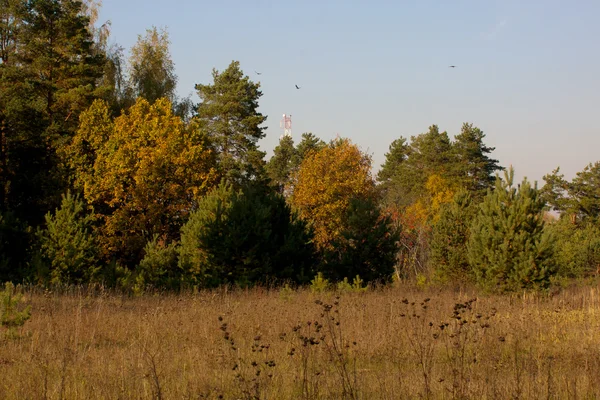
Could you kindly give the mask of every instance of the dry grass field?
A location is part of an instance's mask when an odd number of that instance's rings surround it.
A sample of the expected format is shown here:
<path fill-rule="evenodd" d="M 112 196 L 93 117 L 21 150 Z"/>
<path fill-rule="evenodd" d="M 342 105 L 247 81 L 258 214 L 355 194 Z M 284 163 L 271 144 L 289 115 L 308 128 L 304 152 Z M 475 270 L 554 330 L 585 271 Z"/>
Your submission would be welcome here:
<path fill-rule="evenodd" d="M 447 290 L 418 290 L 407 285 L 361 293 L 313 293 L 309 291 L 225 290 L 185 295 L 150 295 L 135 297 L 73 289 L 61 294 L 31 290 L 26 293 L 33 315 L 14 339 L 3 336 L 0 346 L 0 399 L 388 399 L 421 398 L 444 399 L 600 399 L 600 295 L 597 288 L 581 287 L 565 290 L 553 296 L 525 294 L 501 297 Z"/>

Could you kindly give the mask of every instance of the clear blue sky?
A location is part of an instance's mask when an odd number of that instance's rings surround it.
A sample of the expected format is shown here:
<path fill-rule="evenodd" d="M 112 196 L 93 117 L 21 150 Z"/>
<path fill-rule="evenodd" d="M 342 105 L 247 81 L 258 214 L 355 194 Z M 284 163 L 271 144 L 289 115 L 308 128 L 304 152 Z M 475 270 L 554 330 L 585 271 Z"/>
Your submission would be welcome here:
<path fill-rule="evenodd" d="M 172 43 L 171 50 L 179 79 L 178 92 L 183 96 L 193 93 L 195 83 L 211 83 L 211 68 L 224 69 L 233 60 L 239 60 L 245 73 L 262 84 L 261 112 L 268 116 L 266 138 L 259 143 L 269 158 L 281 134 L 279 122 L 283 113 L 292 114 L 294 139 L 298 140 L 302 132 L 310 131 L 325 140 L 341 135 L 349 138 L 373 156 L 374 170 L 378 169 L 391 142 L 398 137 L 417 135 L 434 123 L 452 136 L 458 133 L 463 122 L 472 122 L 487 134 L 486 143 L 497 148 L 493 155 L 505 166 L 514 165 L 517 179 L 525 176 L 542 184 L 542 176 L 559 166 L 568 179 L 587 164 L 600 160 L 600 130 L 596 119 L 600 114 L 600 42 L 600 1 L 507 0 L 431 1 L 236 0 L 201 1 L 189 0 L 104 0 L 99 22 L 112 21 L 112 40 L 128 49 L 150 26 L 167 27 Z"/>

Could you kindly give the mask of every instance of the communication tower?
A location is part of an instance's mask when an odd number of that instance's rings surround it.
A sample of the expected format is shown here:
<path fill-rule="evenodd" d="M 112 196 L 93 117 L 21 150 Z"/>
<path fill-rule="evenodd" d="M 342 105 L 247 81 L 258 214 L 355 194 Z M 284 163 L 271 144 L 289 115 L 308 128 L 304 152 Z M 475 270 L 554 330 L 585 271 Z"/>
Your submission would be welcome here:
<path fill-rule="evenodd" d="M 290 114 L 289 116 L 283 113 L 283 117 L 280 123 L 280 128 L 284 129 L 284 133 L 281 137 L 282 139 L 285 135 L 291 137 L 292 135 L 292 118 L 291 120 L 292 115 Z"/>

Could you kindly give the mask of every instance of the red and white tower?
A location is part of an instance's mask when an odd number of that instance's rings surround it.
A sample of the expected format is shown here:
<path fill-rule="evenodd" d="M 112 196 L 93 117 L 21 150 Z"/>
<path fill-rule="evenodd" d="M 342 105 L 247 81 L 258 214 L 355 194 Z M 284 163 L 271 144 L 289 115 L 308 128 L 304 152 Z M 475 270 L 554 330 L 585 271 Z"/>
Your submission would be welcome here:
<path fill-rule="evenodd" d="M 281 137 L 287 136 L 291 137 L 292 135 L 292 124 L 291 113 L 289 116 L 283 113 L 283 117 L 280 123 L 280 128 L 284 129 L 284 133 Z"/>

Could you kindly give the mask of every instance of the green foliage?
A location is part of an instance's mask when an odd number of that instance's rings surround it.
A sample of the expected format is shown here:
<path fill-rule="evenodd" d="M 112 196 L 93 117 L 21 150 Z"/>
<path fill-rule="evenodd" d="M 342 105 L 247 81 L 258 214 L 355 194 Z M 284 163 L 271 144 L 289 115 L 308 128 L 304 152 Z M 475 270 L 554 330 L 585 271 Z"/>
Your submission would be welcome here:
<path fill-rule="evenodd" d="M 303 160 L 312 154 L 321 150 L 327 146 L 325 142 L 317 137 L 312 133 L 308 132 L 302 133 L 302 140 L 297 144 L 294 156 L 291 161 L 291 169 L 293 172 L 297 171 L 301 164 Z"/>
<path fill-rule="evenodd" d="M 284 135 L 279 141 L 279 145 L 275 147 L 273 156 L 266 165 L 268 175 L 272 182 L 280 193 L 284 193 L 287 186 L 289 186 L 292 169 L 292 162 L 296 155 L 296 151 L 293 140 L 291 136 Z"/>
<path fill-rule="evenodd" d="M 312 236 L 305 223 L 292 213 L 284 198 L 267 187 L 261 186 L 246 186 L 242 192 L 237 193 L 229 191 L 229 197 L 224 199 L 228 189 L 222 188 L 213 194 L 204 206 L 209 206 L 194 213 L 182 231 L 182 258 L 181 262 L 185 269 L 195 271 L 200 282 L 205 286 L 213 286 L 226 283 L 233 283 L 243 285 L 259 282 L 284 281 L 305 282 L 312 272 L 314 261 L 314 248 L 312 244 Z"/>
<path fill-rule="evenodd" d="M 8 8 L 2 10 L 13 28 L 0 32 L 6 53 L 0 66 L 0 127 L 1 131 L 0 162 L 0 205 L 4 211 L 9 209 L 15 212 L 18 218 L 32 224 L 42 223 L 44 214 L 60 203 L 60 194 L 65 192 L 68 182 L 68 172 L 64 170 L 60 151 L 77 128 L 79 114 L 90 105 L 94 97 L 103 95 L 104 89 L 98 85 L 105 60 L 104 56 L 94 50 L 93 38 L 89 30 L 89 18 L 83 14 L 81 2 L 70 0 L 43 0 L 15 2 L 8 0 Z"/>
<path fill-rule="evenodd" d="M 389 152 L 385 154 L 385 161 L 377 175 L 377 179 L 384 194 L 384 198 L 387 198 L 388 192 L 393 189 L 393 177 L 397 174 L 401 164 L 407 159 L 409 150 L 406 138 L 402 137 L 393 141 L 389 147 Z"/>
<path fill-rule="evenodd" d="M 295 147 L 293 140 L 290 136 L 284 136 L 280 139 L 280 143 L 274 150 L 274 154 L 267 164 L 267 172 L 269 177 L 278 189 L 278 191 L 288 197 L 292 194 L 295 185 L 296 175 L 304 159 L 326 147 L 326 143 L 311 133 L 303 133 L 301 142 Z"/>
<path fill-rule="evenodd" d="M 323 271 L 327 277 L 335 281 L 339 281 L 348 276 L 355 276 L 359 275 L 368 282 L 387 282 L 391 280 L 398 250 L 399 235 L 392 225 L 390 216 L 382 215 L 373 199 L 352 199 L 345 217 L 345 227 L 340 236 L 334 240 L 331 249 L 326 250 L 325 261 Z"/>
<path fill-rule="evenodd" d="M 22 327 L 31 316 L 31 307 L 30 305 L 23 307 L 24 299 L 19 287 L 16 288 L 12 283 L 6 281 L 4 291 L 0 291 L 0 325 L 8 330 L 7 334 L 13 337 L 16 329 Z"/>
<path fill-rule="evenodd" d="M 559 219 L 557 222 L 547 225 L 546 229 L 556 238 L 555 251 L 555 258 L 558 270 L 557 274 L 563 277 L 570 278 L 579 278 L 596 275 L 600 267 L 600 227 L 596 224 L 590 221 L 586 222 L 572 223 L 568 215 Z"/>
<path fill-rule="evenodd" d="M 178 248 L 176 243 L 165 244 L 164 239 L 160 239 L 158 235 L 155 235 L 146 245 L 144 249 L 145 255 L 136 269 L 136 273 L 134 291 L 141 292 L 148 287 L 166 289 L 179 289 L 181 281 L 181 274 L 178 265 Z"/>
<path fill-rule="evenodd" d="M 349 292 L 362 293 L 368 290 L 368 286 L 364 286 L 364 281 L 357 274 L 352 283 L 351 284 L 346 276 L 342 281 L 337 283 L 337 290 L 343 292 Z"/>
<path fill-rule="evenodd" d="M 495 181 L 494 175 L 496 172 L 505 169 L 498 164 L 498 160 L 492 159 L 488 156 L 496 148 L 486 146 L 483 142 L 485 135 L 480 129 L 469 123 L 464 123 L 460 134 L 456 136 L 452 146 L 455 158 L 455 164 L 453 173 L 460 185 L 468 190 L 477 201 L 484 197 L 488 188 L 492 188 Z"/>
<path fill-rule="evenodd" d="M 210 228 L 218 220 L 225 224 L 234 195 L 234 191 L 231 186 L 223 182 L 219 186 L 210 191 L 207 195 L 200 199 L 196 210 L 191 213 L 189 219 L 181 228 L 181 245 L 179 251 L 179 259 L 178 263 L 184 275 L 183 279 L 187 282 L 205 287 L 214 287 L 222 283 L 220 269 L 214 268 L 210 261 L 207 247 L 203 239 L 210 234 Z"/>
<path fill-rule="evenodd" d="M 439 175 L 442 179 L 447 180 L 453 159 L 452 149 L 450 140 L 446 132 L 440 132 L 438 126 L 434 125 L 429 128 L 429 131 L 420 135 L 411 137 L 411 142 L 409 146 L 405 145 L 402 137 L 386 156 L 386 161 L 383 166 L 383 177 L 385 182 L 386 196 L 385 203 L 403 206 L 414 204 L 422 195 L 426 194 L 425 186 L 429 176 L 434 174 Z"/>
<path fill-rule="evenodd" d="M 544 203 L 536 187 L 532 187 L 525 178 L 518 188 L 513 187 L 514 172 L 511 167 L 504 180 L 497 178 L 495 189 L 488 192 L 481 205 L 477 215 L 471 226 L 471 235 L 467 246 L 469 261 L 477 281 L 481 285 L 491 290 L 500 292 L 512 290 L 545 288 L 549 285 L 550 279 L 556 270 L 553 255 L 553 238 L 544 229 Z"/>
<path fill-rule="evenodd" d="M 160 98 L 167 98 L 173 103 L 175 99 L 175 90 L 177 79 L 175 72 L 175 67 L 171 57 L 169 49 L 170 43 L 166 29 L 159 32 L 155 26 L 147 30 L 145 36 L 138 35 L 137 43 L 132 47 L 129 62 L 131 86 L 135 97 L 144 97 L 148 102 L 153 103 Z"/>
<path fill-rule="evenodd" d="M 477 211 L 469 192 L 463 189 L 458 191 L 454 196 L 453 201 L 442 206 L 440 217 L 433 227 L 432 237 L 430 243 L 430 259 L 438 277 L 444 280 L 467 280 L 472 277 L 467 254 L 467 245 L 470 235 L 470 226 Z"/>
<path fill-rule="evenodd" d="M 378 180 L 384 195 L 384 205 L 402 207 L 410 205 L 427 196 L 426 183 L 431 176 L 438 176 L 450 187 L 464 187 L 477 199 L 483 197 L 487 189 L 493 185 L 495 172 L 502 169 L 497 160 L 491 159 L 488 155 L 495 149 L 482 143 L 485 136 L 482 131 L 471 124 L 465 123 L 453 143 L 446 132 L 440 132 L 438 126 L 434 125 L 429 128 L 428 132 L 412 137 L 409 144 L 403 137 L 394 141 L 391 145 L 385 161 L 378 175 Z"/>
<path fill-rule="evenodd" d="M 324 278 L 323 274 L 319 271 L 317 274 L 311 281 L 310 289 L 312 293 L 320 293 L 324 292 L 328 290 L 330 286 L 330 283 L 328 279 Z"/>
<path fill-rule="evenodd" d="M 97 260 L 97 248 L 92 231 L 92 216 L 86 215 L 83 202 L 78 196 L 74 196 L 68 191 L 62 198 L 61 208 L 56 210 L 54 215 L 47 213 L 46 218 L 46 228 L 38 232 L 41 252 L 50 267 L 49 281 L 54 284 L 66 284 L 90 282 L 95 276 L 98 271 Z"/>
<path fill-rule="evenodd" d="M 262 125 L 266 119 L 258 110 L 258 101 L 262 94 L 259 83 L 252 82 L 249 77 L 244 75 L 238 61 L 233 61 L 226 70 L 222 71 L 213 70 L 213 85 L 195 85 L 201 101 L 198 107 L 197 118 L 201 131 L 208 135 L 218 155 L 218 168 L 221 175 L 229 183 L 235 185 L 236 189 L 241 188 L 246 182 L 258 179 L 263 179 L 265 175 L 265 153 L 259 150 L 257 142 L 265 136 Z"/>
<path fill-rule="evenodd" d="M 590 219 L 596 222 L 600 220 L 600 161 L 592 164 L 587 165 L 584 170 L 577 173 L 575 178 L 570 182 L 566 181 L 563 175 L 559 173 L 560 169 L 556 169 L 550 174 L 543 177 L 546 183 L 542 189 L 543 199 L 556 210 L 568 214 L 574 215 L 581 220 L 585 220 Z"/>

